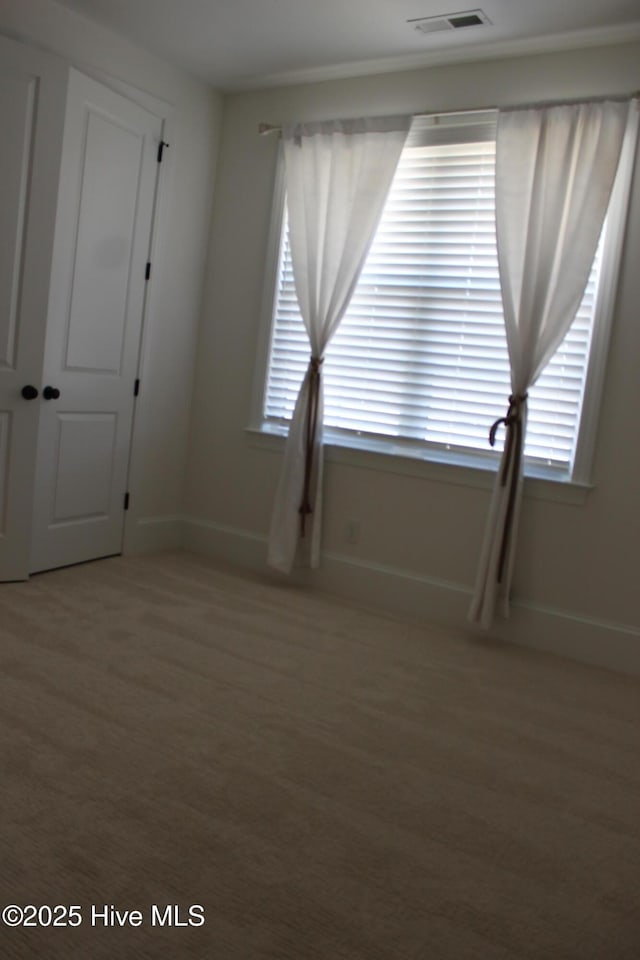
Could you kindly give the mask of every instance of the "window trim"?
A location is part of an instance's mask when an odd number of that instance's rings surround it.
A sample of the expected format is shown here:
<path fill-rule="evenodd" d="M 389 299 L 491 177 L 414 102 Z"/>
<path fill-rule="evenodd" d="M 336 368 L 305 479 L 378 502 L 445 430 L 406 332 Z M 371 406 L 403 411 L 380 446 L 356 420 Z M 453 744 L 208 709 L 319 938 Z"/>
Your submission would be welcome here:
<path fill-rule="evenodd" d="M 575 455 L 570 479 L 578 483 L 589 483 L 592 475 L 598 425 L 604 392 L 606 370 L 627 228 L 640 116 L 640 104 L 631 100 L 629 117 L 623 141 L 620 158 L 607 213 L 608 224 L 603 246 L 603 255 L 594 313 L 597 320 L 593 327 L 575 450 Z"/>
<path fill-rule="evenodd" d="M 250 429 L 254 431 L 270 433 L 263 415 L 268 379 L 268 366 L 271 350 L 274 312 L 276 305 L 278 273 L 283 243 L 282 228 L 284 220 L 286 191 L 285 184 L 284 153 L 281 139 L 278 143 L 275 175 L 265 257 L 265 264 L 259 321 L 259 325 L 250 414 Z"/>
<path fill-rule="evenodd" d="M 374 442 L 360 443 L 334 436 L 331 428 L 325 428 L 324 435 L 325 462 L 388 473 L 449 485 L 492 490 L 499 463 L 484 462 L 481 457 L 468 457 L 449 453 L 447 457 L 425 456 L 419 450 L 400 449 L 402 444 L 383 438 Z M 524 496 L 540 500 L 580 505 L 585 503 L 593 485 L 548 475 L 541 469 L 536 472 L 527 472 L 525 476 Z M 246 443 L 250 449 L 281 454 L 284 450 L 287 434 L 286 428 L 279 424 L 264 423 L 244 428 Z"/>
<path fill-rule="evenodd" d="M 573 463 L 567 472 L 524 461 L 525 491 L 542 498 L 575 503 L 584 502 L 590 490 L 598 423 L 604 390 L 606 369 L 627 223 L 631 183 L 633 175 L 640 109 L 636 106 L 626 130 L 617 174 L 608 211 L 609 228 L 605 240 L 595 308 L 596 321 L 593 328 Z M 364 436 L 324 427 L 324 440 L 328 460 L 363 467 L 374 464 L 372 468 L 470 486 L 491 487 L 500 456 L 487 448 L 487 453 L 437 450 L 413 441 L 387 437 Z M 263 449 L 280 449 L 287 434 L 286 426 L 267 422 L 263 416 L 277 292 L 278 271 L 282 252 L 282 229 L 285 205 L 285 182 L 283 148 L 279 142 L 269 225 L 249 425 L 245 431 L 251 446 Z M 467 111 L 468 122 L 483 122 L 480 118 L 498 111 Z M 443 113 L 441 118 L 450 118 L 452 114 Z"/>

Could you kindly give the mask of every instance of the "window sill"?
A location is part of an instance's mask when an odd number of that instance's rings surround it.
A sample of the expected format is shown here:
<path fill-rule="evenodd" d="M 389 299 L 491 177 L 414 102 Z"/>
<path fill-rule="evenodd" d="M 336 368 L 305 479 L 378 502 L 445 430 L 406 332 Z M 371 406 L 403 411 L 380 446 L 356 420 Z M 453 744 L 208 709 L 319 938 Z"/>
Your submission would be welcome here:
<path fill-rule="evenodd" d="M 437 451 L 390 440 L 382 440 L 369 437 L 345 437 L 325 430 L 325 461 L 334 463 L 414 477 L 444 484 L 489 489 L 493 487 L 497 467 L 496 458 Z M 525 475 L 525 495 L 536 499 L 580 505 L 585 503 L 592 485 L 576 482 L 542 467 L 528 466 Z M 279 452 L 283 450 L 287 432 L 285 428 L 272 425 L 245 428 L 247 442 L 251 448 Z"/>

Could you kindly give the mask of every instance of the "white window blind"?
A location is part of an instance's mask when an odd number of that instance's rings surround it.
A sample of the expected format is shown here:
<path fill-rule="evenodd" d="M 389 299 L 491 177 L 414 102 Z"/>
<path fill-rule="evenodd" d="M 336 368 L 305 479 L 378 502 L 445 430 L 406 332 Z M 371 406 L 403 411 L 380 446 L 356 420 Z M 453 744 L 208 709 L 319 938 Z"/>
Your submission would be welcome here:
<path fill-rule="evenodd" d="M 451 118 L 432 118 L 416 121 L 400 162 L 376 236 L 346 316 L 329 347 L 323 368 L 325 388 L 325 425 L 338 431 L 406 440 L 439 450 L 494 456 L 487 442 L 490 424 L 505 413 L 510 391 L 509 368 L 501 304 L 495 236 L 495 122 L 457 115 Z M 581 307 L 568 335 L 530 393 L 526 457 L 566 474 L 572 468 L 588 359 L 600 259 L 597 255 Z M 267 421 L 283 423 L 289 419 L 309 357 L 308 342 L 298 310 L 285 222 L 283 233 L 264 409 Z"/>

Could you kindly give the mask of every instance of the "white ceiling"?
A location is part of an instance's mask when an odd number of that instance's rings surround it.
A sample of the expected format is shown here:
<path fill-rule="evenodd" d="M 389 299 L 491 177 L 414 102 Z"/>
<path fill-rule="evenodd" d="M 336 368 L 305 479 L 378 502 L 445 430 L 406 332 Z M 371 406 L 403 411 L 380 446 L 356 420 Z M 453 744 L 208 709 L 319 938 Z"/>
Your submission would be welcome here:
<path fill-rule="evenodd" d="M 576 46 L 640 37 L 640 0 L 482 0 L 478 5 L 491 20 L 491 25 L 425 35 L 416 31 L 407 20 L 469 10 L 474 4 L 468 0 L 58 0 L 64 4 L 225 90 L 352 75 L 532 50 Z"/>

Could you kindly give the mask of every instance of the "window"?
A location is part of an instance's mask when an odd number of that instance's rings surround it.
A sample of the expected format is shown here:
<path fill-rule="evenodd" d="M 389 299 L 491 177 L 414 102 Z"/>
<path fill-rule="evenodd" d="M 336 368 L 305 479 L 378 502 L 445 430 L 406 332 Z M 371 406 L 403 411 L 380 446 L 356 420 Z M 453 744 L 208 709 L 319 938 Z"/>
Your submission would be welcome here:
<path fill-rule="evenodd" d="M 499 457 L 487 444 L 491 422 L 504 415 L 510 391 L 509 368 L 501 304 L 495 236 L 494 182 L 496 113 L 416 118 L 400 161 L 384 212 L 349 309 L 327 351 L 323 371 L 325 391 L 325 438 L 334 443 L 390 442 L 394 449 L 440 460 L 488 462 Z M 575 477 L 585 384 L 598 379 L 590 368 L 590 353 L 604 245 L 601 240 L 582 303 L 567 336 L 530 393 L 525 463 L 528 470 L 565 479 Z M 285 221 L 282 230 L 262 416 L 266 429 L 287 425 L 309 357 L 308 342 L 298 311 Z"/>

